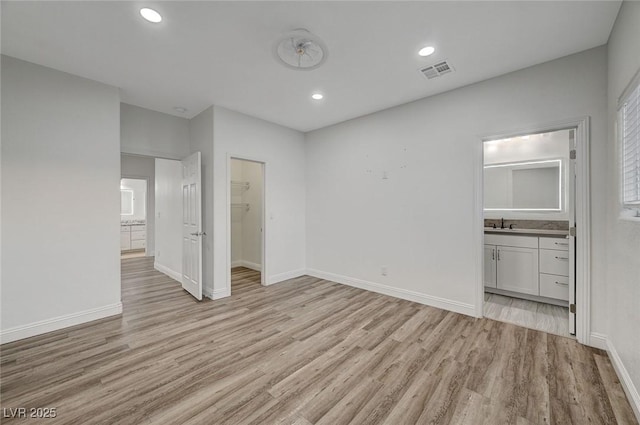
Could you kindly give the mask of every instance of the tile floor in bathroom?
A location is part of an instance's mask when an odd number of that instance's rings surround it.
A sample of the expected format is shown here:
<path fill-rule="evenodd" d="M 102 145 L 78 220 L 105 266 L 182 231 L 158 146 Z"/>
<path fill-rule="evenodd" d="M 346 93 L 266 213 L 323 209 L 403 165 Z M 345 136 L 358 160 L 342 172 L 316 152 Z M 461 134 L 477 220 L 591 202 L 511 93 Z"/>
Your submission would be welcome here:
<path fill-rule="evenodd" d="M 568 308 L 549 304 L 532 301 L 489 293 L 485 293 L 484 316 L 488 318 L 503 322 L 507 322 L 529 328 L 539 330 L 558 335 L 569 337 L 574 337 L 569 334 Z"/>

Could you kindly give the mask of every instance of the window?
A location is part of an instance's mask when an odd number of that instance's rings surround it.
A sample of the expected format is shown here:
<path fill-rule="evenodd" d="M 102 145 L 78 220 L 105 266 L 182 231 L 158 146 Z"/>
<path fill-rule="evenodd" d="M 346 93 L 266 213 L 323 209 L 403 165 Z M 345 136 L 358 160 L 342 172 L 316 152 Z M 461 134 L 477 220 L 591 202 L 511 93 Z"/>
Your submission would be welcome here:
<path fill-rule="evenodd" d="M 635 78 L 630 90 L 622 97 L 621 118 L 621 170 L 621 185 L 622 203 L 625 208 L 637 210 L 640 209 L 640 78 Z"/>

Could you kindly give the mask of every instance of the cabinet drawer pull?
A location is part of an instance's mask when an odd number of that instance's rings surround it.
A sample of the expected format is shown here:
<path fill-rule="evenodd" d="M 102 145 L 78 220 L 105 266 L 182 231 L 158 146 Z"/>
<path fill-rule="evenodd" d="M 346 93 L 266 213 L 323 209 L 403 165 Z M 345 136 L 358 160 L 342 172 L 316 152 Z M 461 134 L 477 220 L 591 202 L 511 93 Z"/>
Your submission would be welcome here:
<path fill-rule="evenodd" d="M 500 260 L 500 251 L 498 248 L 497 253 L 497 260 Z"/>
<path fill-rule="evenodd" d="M 493 249 L 492 252 L 492 260 L 495 260 L 495 249 Z"/>
<path fill-rule="evenodd" d="M 556 245 L 568 246 L 568 243 L 561 243 L 555 242 L 555 246 Z"/>
<path fill-rule="evenodd" d="M 563 282 L 555 281 L 555 284 L 559 285 L 568 286 L 568 281 L 567 283 Z"/>
<path fill-rule="evenodd" d="M 563 257 L 555 256 L 556 259 L 561 260 L 569 260 L 569 258 L 567 257 Z"/>

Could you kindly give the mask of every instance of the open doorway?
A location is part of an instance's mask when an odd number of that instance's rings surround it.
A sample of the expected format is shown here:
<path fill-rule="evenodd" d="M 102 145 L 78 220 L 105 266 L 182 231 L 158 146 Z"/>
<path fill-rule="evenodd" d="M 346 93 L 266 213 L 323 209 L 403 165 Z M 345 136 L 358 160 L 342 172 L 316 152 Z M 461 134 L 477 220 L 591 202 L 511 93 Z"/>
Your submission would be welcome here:
<path fill-rule="evenodd" d="M 588 138 L 586 133 L 588 122 L 587 118 L 575 122 L 549 126 L 527 131 L 485 138 L 482 151 L 483 163 L 479 201 L 482 205 L 483 244 L 482 281 L 480 296 L 482 310 L 478 315 L 564 336 L 577 336 L 579 341 L 584 343 L 588 341 L 589 289 L 588 258 L 588 178 Z"/>
<path fill-rule="evenodd" d="M 120 186 L 121 196 L 121 219 L 120 238 L 121 258 L 125 259 L 143 257 L 147 256 L 147 211 L 148 189 L 149 183 L 146 178 L 122 178 Z"/>
<path fill-rule="evenodd" d="M 229 200 L 230 222 L 230 261 L 231 291 L 236 292 L 248 291 L 265 284 L 264 269 L 264 163 L 260 162 L 237 158 L 230 158 Z"/>

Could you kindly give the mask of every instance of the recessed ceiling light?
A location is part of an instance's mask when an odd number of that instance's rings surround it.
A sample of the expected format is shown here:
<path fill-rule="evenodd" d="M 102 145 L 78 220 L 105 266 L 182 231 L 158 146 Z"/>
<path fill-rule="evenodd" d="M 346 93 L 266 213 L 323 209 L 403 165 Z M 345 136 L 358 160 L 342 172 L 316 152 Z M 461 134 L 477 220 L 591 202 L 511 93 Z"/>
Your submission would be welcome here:
<path fill-rule="evenodd" d="M 180 113 L 184 113 L 187 112 L 187 109 L 183 107 L 176 106 L 172 108 L 174 109 L 174 110 Z"/>
<path fill-rule="evenodd" d="M 162 16 L 156 11 L 152 9 L 148 8 L 141 8 L 140 11 L 141 16 L 148 21 L 154 23 L 158 23 L 162 21 Z"/>
<path fill-rule="evenodd" d="M 324 98 L 323 94 L 319 93 L 313 93 L 311 97 L 315 100 L 320 100 Z"/>
<path fill-rule="evenodd" d="M 422 48 L 421 48 L 418 53 L 419 55 L 424 57 L 429 56 L 435 52 L 435 48 L 431 46 L 426 46 Z"/>

